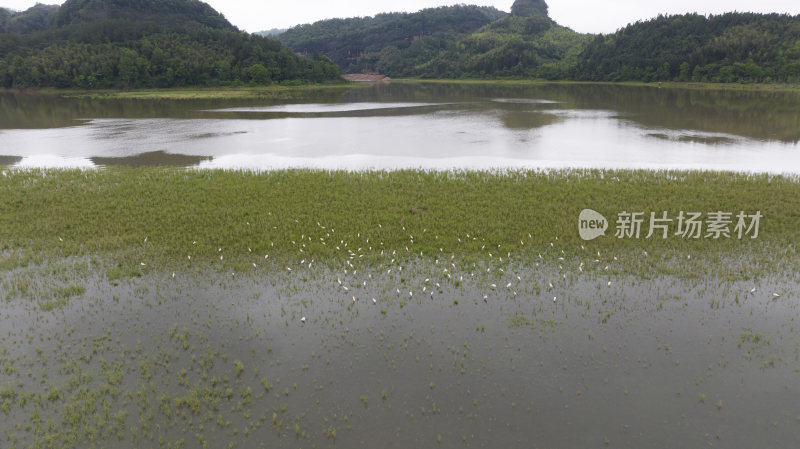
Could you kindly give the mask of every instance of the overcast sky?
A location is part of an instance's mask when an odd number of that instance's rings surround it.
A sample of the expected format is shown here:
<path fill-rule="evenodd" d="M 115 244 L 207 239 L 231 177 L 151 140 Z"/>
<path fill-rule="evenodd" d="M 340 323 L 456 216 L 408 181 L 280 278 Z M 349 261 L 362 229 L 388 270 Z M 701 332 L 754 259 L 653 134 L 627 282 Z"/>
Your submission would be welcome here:
<path fill-rule="evenodd" d="M 272 0 L 268 1 L 228 0 L 208 0 L 209 4 L 225 15 L 228 20 L 241 29 L 252 32 L 275 28 L 285 28 L 328 18 L 373 15 L 380 12 L 417 11 L 424 8 L 462 3 L 492 6 L 508 12 L 514 0 L 409 0 L 402 2 L 386 0 L 347 0 L 340 2 L 329 0 Z M 655 17 L 660 13 L 676 14 L 690 12 L 705 14 L 734 11 L 772 12 L 800 14 L 800 0 L 761 0 L 756 2 L 749 0 L 619 0 L 604 2 L 593 0 L 548 0 L 550 15 L 555 21 L 578 32 L 609 33 L 637 20 Z M 17 10 L 24 10 L 38 2 L 23 0 L 0 0 L 0 6 Z M 58 4 L 64 2 L 40 0 L 43 4 Z"/>

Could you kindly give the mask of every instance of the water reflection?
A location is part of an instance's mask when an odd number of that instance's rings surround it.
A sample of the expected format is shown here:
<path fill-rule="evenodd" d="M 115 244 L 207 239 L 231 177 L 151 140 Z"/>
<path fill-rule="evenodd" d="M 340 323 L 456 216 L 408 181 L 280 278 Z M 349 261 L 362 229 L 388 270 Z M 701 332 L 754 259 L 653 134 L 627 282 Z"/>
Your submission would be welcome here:
<path fill-rule="evenodd" d="M 223 109 L 217 109 L 218 112 L 273 112 L 310 114 L 317 113 L 330 113 L 360 111 L 372 111 L 384 109 L 396 110 L 406 108 L 418 108 L 428 106 L 436 106 L 436 103 L 386 103 L 362 102 L 360 103 L 339 103 L 325 104 L 313 103 L 307 104 L 303 103 L 256 107 L 243 107 Z"/>
<path fill-rule="evenodd" d="M 22 159 L 22 157 L 14 156 L 0 156 L 0 165 L 4 166 L 8 166 L 18 164 Z"/>
<path fill-rule="evenodd" d="M 729 145 L 734 143 L 738 140 L 730 136 L 720 135 L 704 135 L 696 134 L 674 133 L 670 134 L 662 133 L 648 133 L 646 136 L 667 141 L 672 141 L 694 143 L 713 145 Z"/>
<path fill-rule="evenodd" d="M 502 115 L 502 122 L 505 127 L 509 129 L 533 129 L 543 127 L 557 122 L 561 120 L 560 116 L 553 114 L 549 114 L 534 112 L 525 112 L 509 111 Z"/>
<path fill-rule="evenodd" d="M 96 166 L 128 166 L 132 167 L 149 166 L 181 166 L 186 167 L 197 166 L 204 162 L 211 161 L 213 158 L 209 156 L 194 156 L 178 154 L 171 154 L 160 151 L 153 151 L 155 152 L 144 153 L 133 156 L 123 157 L 92 157 L 91 160 Z"/>
<path fill-rule="evenodd" d="M 503 86 L 432 83 L 428 84 L 392 84 L 317 96 L 287 105 L 265 100 L 183 100 L 173 101 L 81 99 L 6 93 L 0 95 L 0 165 L 32 166 L 38 162 L 57 165 L 58 157 L 66 161 L 63 165 L 166 165 L 258 169 L 302 167 L 359 169 L 370 168 L 531 168 L 554 167 L 683 168 L 781 172 L 800 172 L 800 156 L 795 148 L 800 138 L 800 110 L 796 94 L 781 92 L 708 91 L 610 85 L 551 85 Z"/>

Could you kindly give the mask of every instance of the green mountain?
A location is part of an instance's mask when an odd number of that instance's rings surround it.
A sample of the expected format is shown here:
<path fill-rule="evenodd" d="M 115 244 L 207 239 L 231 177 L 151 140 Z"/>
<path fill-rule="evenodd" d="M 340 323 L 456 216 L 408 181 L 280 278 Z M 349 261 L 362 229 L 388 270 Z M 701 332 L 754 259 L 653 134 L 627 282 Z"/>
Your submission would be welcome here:
<path fill-rule="evenodd" d="M 326 57 L 302 58 L 276 40 L 241 32 L 207 4 L 196 0 L 67 0 L 62 6 L 47 10 L 38 5 L 22 13 L 0 13 L 0 87 L 77 87 L 84 88 L 197 86 L 212 85 L 268 84 L 275 82 L 316 82 L 339 79 L 339 68 Z M 50 11 L 45 19 L 21 22 L 35 24 L 20 28 L 11 27 L 23 17 L 41 17 L 43 11 Z"/>
<path fill-rule="evenodd" d="M 56 14 L 60 8 L 55 5 L 48 5 L 38 4 L 22 12 L 14 12 L 0 7 L 0 33 L 10 32 L 24 34 L 46 29 L 52 25 Z"/>
<path fill-rule="evenodd" d="M 459 78 L 533 78 L 605 81 L 647 81 L 767 82 L 776 81 L 800 82 L 800 16 L 772 14 L 730 13 L 708 17 L 695 14 L 664 16 L 633 24 L 608 35 L 580 34 L 558 24 L 549 17 L 545 0 L 515 0 L 510 15 L 488 7 L 460 6 L 427 9 L 411 14 L 384 14 L 373 17 L 329 20 L 292 28 L 277 38 L 298 52 L 319 52 L 328 56 L 346 72 L 378 72 L 394 77 Z"/>
<path fill-rule="evenodd" d="M 144 21 L 152 23 L 173 25 L 200 24 L 213 29 L 227 29 L 232 30 L 236 28 L 227 21 L 224 16 L 202 1 L 196 0 L 67 0 L 58 11 L 55 18 L 55 25 L 61 26 L 70 24 L 101 21 L 107 19 L 121 19 L 129 21 Z"/>
<path fill-rule="evenodd" d="M 653 81 L 765 82 L 778 81 L 800 82 L 800 16 L 772 14 L 729 13 L 707 17 L 695 14 L 664 16 L 630 25 L 613 34 L 596 37 L 583 52 L 571 75 L 575 79 L 604 81 L 622 81 L 626 80 Z"/>
<path fill-rule="evenodd" d="M 580 53 L 591 38 L 559 25 L 547 15 L 547 4 L 542 0 L 517 0 L 512 6 L 511 13 L 489 24 L 462 38 L 451 48 L 441 53 L 427 64 L 416 67 L 418 75 L 428 77 L 533 77 L 553 79 L 564 78 L 575 64 Z"/>
<path fill-rule="evenodd" d="M 277 36 L 281 42 L 298 52 L 311 54 L 317 51 L 329 57 L 343 69 L 350 72 L 377 71 L 395 76 L 415 73 L 396 66 L 398 60 L 411 67 L 430 61 L 443 51 L 453 46 L 457 40 L 504 16 L 503 12 L 491 7 L 457 5 L 453 6 L 424 9 L 415 13 L 390 13 L 367 17 L 324 20 L 311 24 L 296 26 Z"/>
<path fill-rule="evenodd" d="M 318 51 L 329 57 L 347 72 L 378 72 L 395 77 L 415 76 L 444 78 L 518 76 L 542 76 L 553 78 L 564 76 L 568 68 L 574 66 L 581 49 L 591 39 L 552 22 L 547 13 L 548 7 L 544 0 L 518 0 L 513 4 L 511 15 L 493 8 L 462 5 L 425 9 L 415 13 L 381 14 L 373 17 L 327 20 L 295 27 L 277 37 L 281 42 L 299 52 Z"/>

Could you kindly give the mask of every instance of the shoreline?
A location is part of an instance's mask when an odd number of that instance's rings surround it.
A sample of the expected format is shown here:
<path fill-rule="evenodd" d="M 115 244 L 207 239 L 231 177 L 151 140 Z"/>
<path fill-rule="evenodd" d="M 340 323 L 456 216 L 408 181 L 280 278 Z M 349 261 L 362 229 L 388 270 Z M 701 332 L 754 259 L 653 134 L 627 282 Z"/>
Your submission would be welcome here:
<path fill-rule="evenodd" d="M 190 87 L 155 89 L 113 90 L 88 90 L 43 88 L 22 90 L 16 89 L 4 89 L 5 93 L 55 95 L 64 97 L 110 99 L 163 100 L 234 99 L 262 99 L 285 100 L 301 99 L 319 92 L 333 92 L 372 87 L 371 83 L 347 81 L 333 83 L 300 85 L 296 86 L 286 85 L 227 87 Z M 403 84 L 428 84 L 485 85 L 503 87 L 525 87 L 553 85 L 619 86 L 716 91 L 800 93 L 800 84 L 732 83 L 688 82 L 657 82 L 651 83 L 627 81 L 623 82 L 602 82 L 559 80 L 523 79 L 494 80 L 490 79 L 447 79 L 393 78 L 390 83 Z"/>
<path fill-rule="evenodd" d="M 580 81 L 566 80 L 522 79 L 495 80 L 487 79 L 452 79 L 393 78 L 391 82 L 396 83 L 412 84 L 416 83 L 425 84 L 463 84 L 509 86 L 571 85 L 623 86 L 674 89 L 709 90 L 753 91 L 764 92 L 800 92 L 800 84 L 732 83 L 690 82 L 653 82 L 649 83 L 635 81 L 613 82 Z"/>

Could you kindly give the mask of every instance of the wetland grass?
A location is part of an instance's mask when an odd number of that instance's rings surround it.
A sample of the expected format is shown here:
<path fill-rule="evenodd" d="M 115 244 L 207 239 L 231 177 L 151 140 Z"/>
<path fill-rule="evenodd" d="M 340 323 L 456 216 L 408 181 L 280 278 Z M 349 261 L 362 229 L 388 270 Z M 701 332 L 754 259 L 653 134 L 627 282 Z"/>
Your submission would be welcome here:
<path fill-rule="evenodd" d="M 612 266 L 616 273 L 699 277 L 711 272 L 742 280 L 786 268 L 795 269 L 796 242 L 799 235 L 800 181 L 779 176 L 708 172 L 571 170 L 491 172 L 454 172 L 402 171 L 353 172 L 297 170 L 267 172 L 213 171 L 149 168 L 97 170 L 10 170 L 0 181 L 0 265 L 11 269 L 45 260 L 73 257 L 103 256 L 109 281 L 160 270 L 200 266 L 221 268 L 234 275 L 280 264 L 288 271 L 299 265 L 379 261 L 389 251 L 400 264 L 417 257 L 446 259 L 457 254 L 464 265 L 503 257 L 531 265 L 539 258 L 570 266 L 589 253 L 602 262 L 581 264 L 580 270 Z M 762 212 L 759 239 L 686 239 L 676 235 L 668 238 L 615 238 L 613 226 L 604 237 L 587 243 L 579 239 L 576 230 L 577 215 L 584 208 L 592 208 L 613 221 L 618 213 L 625 211 L 657 212 L 699 211 Z M 424 200 L 425 213 L 408 213 Z"/>
<path fill-rule="evenodd" d="M 338 82 L 300 85 L 292 84 L 275 84 L 268 86 L 256 86 L 193 88 L 146 89 L 124 90 L 108 90 L 46 89 L 41 92 L 49 94 L 55 94 L 66 97 L 102 99 L 133 99 L 146 101 L 159 100 L 214 100 L 245 99 L 298 100 L 328 98 L 335 99 L 343 93 L 353 89 L 363 88 L 370 86 L 362 83 Z"/>

